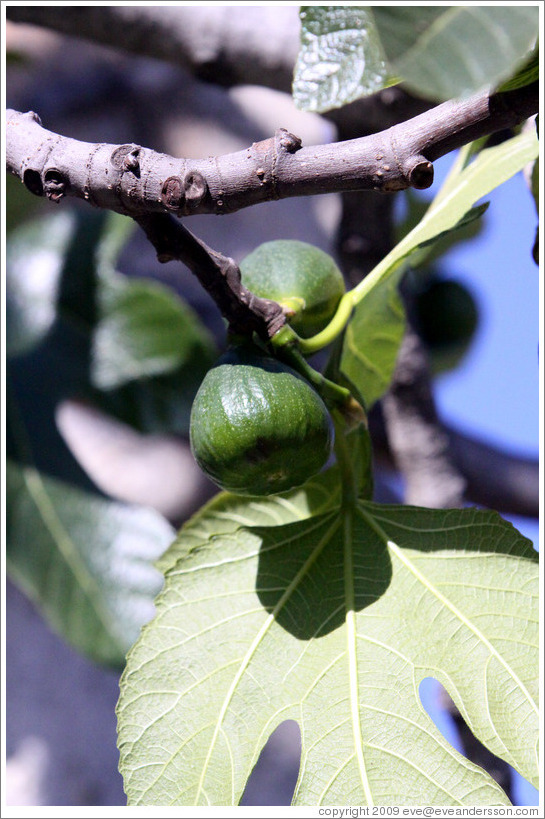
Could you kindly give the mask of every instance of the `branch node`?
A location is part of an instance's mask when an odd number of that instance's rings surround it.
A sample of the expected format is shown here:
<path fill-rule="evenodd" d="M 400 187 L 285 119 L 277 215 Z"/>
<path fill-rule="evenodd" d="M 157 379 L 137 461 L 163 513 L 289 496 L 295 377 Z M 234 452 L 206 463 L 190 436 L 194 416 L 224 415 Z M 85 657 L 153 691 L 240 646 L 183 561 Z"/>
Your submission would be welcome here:
<path fill-rule="evenodd" d="M 39 172 L 33 169 L 26 169 L 23 174 L 23 182 L 27 189 L 33 194 L 40 197 L 44 195 L 42 181 Z"/>
<path fill-rule="evenodd" d="M 171 261 L 175 261 L 177 257 L 168 252 L 158 252 L 157 254 L 157 258 L 158 262 L 162 264 L 167 263 Z"/>
<path fill-rule="evenodd" d="M 428 188 L 432 185 L 434 177 L 434 168 L 432 163 L 423 157 L 412 157 L 406 164 L 406 168 L 405 172 L 411 186 L 416 189 L 424 189 Z"/>
<path fill-rule="evenodd" d="M 41 119 L 37 113 L 33 111 L 29 111 L 21 115 L 25 118 L 26 118 L 30 119 L 35 122 L 42 127 L 42 123 Z"/>
<path fill-rule="evenodd" d="M 161 194 L 161 200 L 167 209 L 174 211 L 180 210 L 184 198 L 183 191 L 183 183 L 180 177 L 172 176 L 167 178 L 163 184 Z"/>
<path fill-rule="evenodd" d="M 302 140 L 297 136 L 289 132 L 284 128 L 278 128 L 275 133 L 275 139 L 280 148 L 289 153 L 294 153 L 302 147 Z"/>
<path fill-rule="evenodd" d="M 44 179 L 43 192 L 48 199 L 53 202 L 58 203 L 62 197 L 66 194 L 69 186 L 69 180 L 61 171 L 55 168 L 49 168 L 44 175 Z"/>
<path fill-rule="evenodd" d="M 138 145 L 131 151 L 125 155 L 123 162 L 123 167 L 124 169 L 132 172 L 135 176 L 140 177 L 140 169 L 139 156 L 141 149 Z"/>
<path fill-rule="evenodd" d="M 183 183 L 183 193 L 188 207 L 192 210 L 197 208 L 208 191 L 208 186 L 204 177 L 197 171 L 189 171 L 184 178 Z"/>
<path fill-rule="evenodd" d="M 142 147 L 134 144 L 125 144 L 117 147 L 111 154 L 110 161 L 113 167 L 120 171 L 127 170 L 134 172 L 139 171 L 139 155 Z"/>

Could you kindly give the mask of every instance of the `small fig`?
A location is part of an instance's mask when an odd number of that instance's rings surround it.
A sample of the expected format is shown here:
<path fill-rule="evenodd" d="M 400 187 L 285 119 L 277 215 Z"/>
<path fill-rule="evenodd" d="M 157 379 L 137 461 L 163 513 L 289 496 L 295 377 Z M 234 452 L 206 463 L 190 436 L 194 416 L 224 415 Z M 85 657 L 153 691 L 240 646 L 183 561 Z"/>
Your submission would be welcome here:
<path fill-rule="evenodd" d="M 322 250 L 309 244 L 294 240 L 277 240 L 261 244 L 240 263 L 243 284 L 257 296 L 277 301 L 284 309 L 292 327 L 302 338 L 308 338 L 323 330 L 333 317 L 345 290 L 344 279 L 333 258 Z"/>

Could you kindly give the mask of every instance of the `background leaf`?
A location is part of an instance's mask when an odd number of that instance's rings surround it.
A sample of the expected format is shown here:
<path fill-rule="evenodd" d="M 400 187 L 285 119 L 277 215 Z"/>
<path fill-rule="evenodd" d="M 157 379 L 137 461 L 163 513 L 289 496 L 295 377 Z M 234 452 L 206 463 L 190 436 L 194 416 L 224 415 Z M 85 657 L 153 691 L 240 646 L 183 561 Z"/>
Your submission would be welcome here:
<path fill-rule="evenodd" d="M 182 367 L 191 368 L 193 362 L 199 362 L 199 381 L 216 357 L 217 351 L 210 335 L 190 308 L 168 288 L 160 283 L 152 281 L 131 280 L 114 271 L 101 279 L 100 302 L 100 318 L 93 337 L 92 368 L 91 379 L 98 389 L 113 389 L 132 381 L 170 373 Z"/>
<path fill-rule="evenodd" d="M 108 217 L 107 227 L 96 249 L 98 281 L 98 321 L 93 337 L 91 380 L 97 388 L 107 390 L 117 388 L 132 381 L 170 374 L 177 370 L 185 370 L 179 381 L 185 381 L 188 393 L 192 384 L 197 388 L 200 381 L 217 356 L 217 351 L 211 335 L 195 313 L 171 288 L 151 279 L 130 278 L 117 272 L 114 267 L 120 251 L 134 227 L 132 220 L 111 213 Z"/>
<path fill-rule="evenodd" d="M 29 351 L 45 337 L 55 321 L 57 294 L 64 258 L 74 230 L 74 216 L 67 212 L 47 216 L 24 223 L 11 232 L 6 248 L 6 338 L 8 355 L 18 355 Z"/>
<path fill-rule="evenodd" d="M 422 709 L 417 686 L 428 675 L 442 681 L 479 739 L 531 779 L 537 777 L 536 761 L 538 680 L 537 561 L 531 544 L 495 513 L 472 510 L 427 510 L 361 502 L 354 514 L 333 511 L 305 521 L 265 528 L 241 526 L 228 534 L 198 536 L 190 527 L 192 545 L 167 573 L 165 588 L 157 602 L 157 613 L 129 654 L 118 707 L 120 764 L 130 805 L 237 805 L 263 744 L 279 722 L 294 718 L 302 728 L 302 759 L 295 804 L 306 805 L 507 805 L 507 797 L 490 777 L 451 748 Z"/>
<path fill-rule="evenodd" d="M 90 211 L 79 211 L 31 220 L 9 236 L 7 253 L 7 287 L 8 349 L 10 356 L 10 389 L 15 392 L 23 414 L 33 426 L 33 416 L 64 398 L 76 395 L 143 432 L 168 432 L 187 434 L 192 400 L 205 373 L 218 353 L 211 335 L 193 311 L 172 289 L 150 279 L 132 278 L 115 271 L 116 259 L 134 229 L 133 221 L 121 215 Z"/>
<path fill-rule="evenodd" d="M 486 6 L 467 4 L 463 6 L 415 6 L 391 5 L 369 6 L 303 6 L 301 13 L 301 47 L 294 73 L 293 94 L 296 105 L 303 110 L 324 112 L 371 94 L 396 81 L 401 81 L 417 95 L 437 101 L 469 95 L 485 87 L 492 89 L 519 74 L 517 82 L 525 84 L 536 74 L 526 65 L 537 40 L 539 16 L 537 7 L 520 5 Z"/>
<path fill-rule="evenodd" d="M 421 95 L 438 101 L 468 95 L 486 87 L 492 89 L 515 72 L 528 57 L 536 42 L 539 24 L 539 14 L 536 6 L 512 5 L 484 6 L 472 4 L 461 6 L 424 7 L 418 6 L 379 6 L 373 8 L 376 24 L 384 50 L 392 68 L 412 90 Z"/>
<path fill-rule="evenodd" d="M 111 502 L 40 474 L 31 467 L 21 467 L 9 462 L 7 468 L 6 506 L 7 512 L 6 540 L 8 572 L 18 585 L 37 603 L 51 625 L 74 647 L 95 661 L 121 667 L 128 649 L 134 642 L 142 625 L 153 615 L 153 600 L 162 585 L 162 578 L 152 563 L 171 541 L 174 531 L 162 516 L 148 509 Z"/>
<path fill-rule="evenodd" d="M 294 70 L 293 95 L 296 106 L 302 110 L 321 112 L 339 107 L 363 96 L 374 93 L 387 83 L 387 70 L 382 49 L 369 7 L 331 6 L 310 6 L 301 8 L 301 47 Z"/>

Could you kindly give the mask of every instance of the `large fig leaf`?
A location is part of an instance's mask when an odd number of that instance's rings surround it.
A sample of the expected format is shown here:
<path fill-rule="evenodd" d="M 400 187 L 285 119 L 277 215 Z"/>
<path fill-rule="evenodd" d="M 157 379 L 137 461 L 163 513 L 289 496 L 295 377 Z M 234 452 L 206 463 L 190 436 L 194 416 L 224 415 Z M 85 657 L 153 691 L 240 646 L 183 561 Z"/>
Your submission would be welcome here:
<path fill-rule="evenodd" d="M 418 263 L 433 245 L 480 216 L 487 204 L 473 205 L 521 170 L 538 155 L 538 143 L 535 132 L 531 129 L 496 146 L 482 150 L 472 162 L 457 161 L 423 218 L 392 250 L 353 291 L 355 310 L 346 332 L 340 368 L 356 386 L 369 406 L 380 397 L 390 382 L 404 328 L 404 313 L 397 291 L 397 285 L 406 263 L 413 259 Z"/>
<path fill-rule="evenodd" d="M 301 805 L 509 805 L 507 797 L 490 776 L 457 753 L 437 730 L 421 705 L 417 688 L 424 677 L 434 677 L 444 684 L 477 737 L 529 779 L 537 782 L 538 689 L 537 558 L 529 542 L 495 513 L 472 510 L 430 510 L 360 502 L 353 511 L 333 510 L 306 520 L 269 527 L 241 526 L 224 534 L 211 535 L 201 517 L 201 539 L 190 524 L 188 544 L 183 529 L 178 540 L 179 558 L 167 571 L 165 587 L 156 602 L 157 613 L 129 654 L 118 705 L 120 764 L 130 805 L 237 805 L 261 749 L 276 726 L 288 718 L 298 721 L 302 735 L 301 769 L 294 803 Z M 238 518 L 252 518 L 251 504 Z"/>
<path fill-rule="evenodd" d="M 72 646 L 96 661 L 119 667 L 123 665 L 126 652 L 138 635 L 141 627 L 153 614 L 153 600 L 162 585 L 162 577 L 152 564 L 172 539 L 173 530 L 166 520 L 152 510 L 109 501 L 44 475 L 30 466 L 22 467 L 8 462 L 6 497 L 7 521 L 6 529 L 7 569 L 12 578 L 38 605 L 50 623 Z"/>
<path fill-rule="evenodd" d="M 341 489 L 338 470 L 335 466 L 310 479 L 302 486 L 280 495 L 248 498 L 225 492 L 218 493 L 193 516 L 184 526 L 183 537 L 177 538 L 155 564 L 164 573 L 196 546 L 210 537 L 232 533 L 241 527 L 263 526 L 271 527 L 284 525 L 289 522 L 302 521 L 335 508 L 339 503 Z"/>

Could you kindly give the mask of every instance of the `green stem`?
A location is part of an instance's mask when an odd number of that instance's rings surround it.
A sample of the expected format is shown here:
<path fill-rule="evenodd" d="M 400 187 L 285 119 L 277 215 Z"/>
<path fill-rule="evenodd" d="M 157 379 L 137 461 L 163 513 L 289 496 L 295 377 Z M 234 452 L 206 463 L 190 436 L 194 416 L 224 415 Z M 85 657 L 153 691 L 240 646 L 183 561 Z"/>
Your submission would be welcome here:
<path fill-rule="evenodd" d="M 340 301 L 334 316 L 328 325 L 319 333 L 308 339 L 300 338 L 298 342 L 300 348 L 303 353 L 309 355 L 316 352 L 332 343 L 336 337 L 340 335 L 345 328 L 352 313 L 354 305 L 353 295 L 354 289 L 344 294 Z"/>
<path fill-rule="evenodd" d="M 358 285 L 343 295 L 332 321 L 319 333 L 308 339 L 298 338 L 298 346 L 303 354 L 310 355 L 322 349 L 330 344 L 342 333 L 351 317 L 354 307 L 376 286 L 395 272 L 409 254 L 413 248 L 412 243 L 406 236 Z M 406 252 L 399 255 L 404 245 L 408 246 Z"/>
<path fill-rule="evenodd" d="M 342 489 L 342 507 L 345 511 L 350 510 L 355 508 L 358 497 L 358 491 L 357 478 L 346 435 L 347 431 L 347 425 L 343 416 L 338 411 L 333 411 L 332 414 L 335 430 L 335 453 L 341 479 Z"/>
<path fill-rule="evenodd" d="M 346 423 L 352 428 L 362 422 L 366 423 L 366 415 L 362 406 L 352 395 L 348 389 L 326 378 L 320 373 L 309 365 L 298 347 L 298 343 L 293 338 L 289 328 L 282 328 L 271 340 L 277 356 L 290 366 L 310 383 L 320 395 L 330 410 L 338 410 L 342 415 Z"/>
<path fill-rule="evenodd" d="M 516 172 L 531 155 L 536 153 L 531 144 L 521 140 L 514 145 L 512 139 L 508 154 L 505 148 L 499 155 L 496 149 L 490 149 L 486 159 L 479 159 L 473 164 L 469 161 L 478 148 L 478 143 L 468 144 L 463 150 L 421 221 L 392 249 L 358 285 L 344 295 L 332 320 L 325 329 L 312 338 L 299 340 L 300 350 L 306 354 L 314 353 L 331 343 L 342 331 L 348 322 L 352 311 L 376 286 L 385 281 L 403 266 L 413 251 L 430 243 L 443 233 L 454 229 L 459 221 L 470 211 L 473 203 Z M 490 170 L 494 162 L 501 162 L 500 175 L 496 184 L 489 184 Z M 474 190 L 474 198 L 464 192 Z"/>

